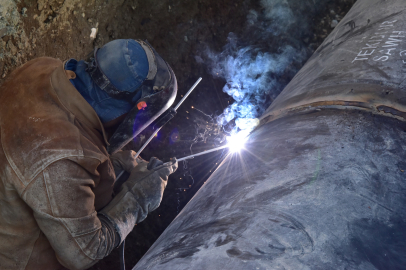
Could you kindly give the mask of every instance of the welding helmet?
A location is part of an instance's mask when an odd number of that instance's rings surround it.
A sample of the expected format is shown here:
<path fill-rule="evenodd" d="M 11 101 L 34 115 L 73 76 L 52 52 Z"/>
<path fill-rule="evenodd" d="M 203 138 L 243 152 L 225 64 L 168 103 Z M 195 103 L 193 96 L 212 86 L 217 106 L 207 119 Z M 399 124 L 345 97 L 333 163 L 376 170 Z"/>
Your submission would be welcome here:
<path fill-rule="evenodd" d="M 132 108 L 109 140 L 108 153 L 113 154 L 119 150 L 138 135 L 168 109 L 173 103 L 176 97 L 177 89 L 177 81 L 174 73 L 170 67 L 148 42 L 139 40 L 127 39 L 129 40 L 120 39 L 109 42 L 101 48 L 96 48 L 92 54 L 87 60 L 88 63 L 87 72 L 98 87 L 112 98 L 119 100 L 124 100 L 133 104 Z M 140 55 L 140 48 L 142 48 L 148 61 L 148 65 L 145 65 L 136 58 Z"/>

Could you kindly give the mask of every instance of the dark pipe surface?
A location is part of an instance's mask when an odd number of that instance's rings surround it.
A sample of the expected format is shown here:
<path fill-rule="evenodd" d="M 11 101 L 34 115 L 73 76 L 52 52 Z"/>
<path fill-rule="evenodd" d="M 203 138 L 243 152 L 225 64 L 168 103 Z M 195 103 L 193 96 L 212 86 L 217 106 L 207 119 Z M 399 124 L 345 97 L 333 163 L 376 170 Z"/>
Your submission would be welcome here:
<path fill-rule="evenodd" d="M 270 122 L 254 132 L 245 150 L 239 155 L 229 156 L 161 236 L 134 269 L 381 269 L 404 269 L 406 262 L 406 167 L 405 154 L 406 125 L 398 120 L 363 112 L 336 110 L 332 109 L 287 117 Z"/>
<path fill-rule="evenodd" d="M 383 108 L 393 108 L 393 113 L 387 113 L 388 116 L 403 115 L 406 111 L 406 1 L 398 0 L 358 0 L 347 14 L 283 91 L 275 100 L 260 119 L 264 123 L 291 113 L 311 107 L 334 106 L 346 106 L 367 109 L 375 113 L 385 113 Z"/>
<path fill-rule="evenodd" d="M 406 0 L 358 0 L 353 8 L 261 118 L 261 125 L 252 133 L 244 151 L 239 155 L 230 154 L 134 268 L 139 269 L 373 269 L 406 269 L 406 155 L 405 92 L 406 32 L 393 32 L 406 30 Z"/>

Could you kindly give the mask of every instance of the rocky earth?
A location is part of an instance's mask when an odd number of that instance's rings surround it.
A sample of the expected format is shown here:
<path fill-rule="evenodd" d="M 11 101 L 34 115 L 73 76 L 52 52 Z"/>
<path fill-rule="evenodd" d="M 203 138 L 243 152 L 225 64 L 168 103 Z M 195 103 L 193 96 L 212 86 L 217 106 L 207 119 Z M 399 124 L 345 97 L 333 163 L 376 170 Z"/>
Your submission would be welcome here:
<path fill-rule="evenodd" d="M 220 145 L 224 142 L 224 129 L 215 119 L 226 107 L 233 103 L 234 99 L 222 91 L 227 79 L 213 72 L 214 62 L 232 49 L 255 48 L 255 52 L 278 55 L 284 46 L 291 45 L 301 56 L 284 66 L 274 79 L 280 82 L 279 88 L 286 85 L 324 39 L 346 14 L 355 0 L 178 0 L 0 0 L 0 83 L 18 66 L 36 57 L 47 56 L 65 60 L 71 58 L 81 59 L 94 49 L 114 39 L 123 38 L 147 39 L 172 67 L 177 77 L 179 88 L 177 102 L 188 89 L 200 76 L 204 80 L 179 110 L 177 115 L 141 155 L 147 160 L 153 155 L 165 160 L 173 156 L 181 157 Z M 137 225 L 126 241 L 126 264 L 129 269 L 137 262 L 216 168 L 226 153 L 220 151 L 179 165 L 179 170 L 171 177 L 161 206 L 143 222 Z M 114 250 L 111 255 L 98 263 L 91 269 L 118 269 L 118 251 Z M 302 29 L 294 25 L 288 28 L 280 28 L 288 21 L 280 16 L 282 11 L 276 12 L 281 5 L 289 8 L 297 20 L 296 25 L 307 25 Z M 136 150 L 151 131 L 147 131 L 128 147 Z M 263 106 L 268 105 L 277 94 L 279 90 L 272 93 Z M 98 30 L 94 39 L 90 37 L 92 27 Z"/>

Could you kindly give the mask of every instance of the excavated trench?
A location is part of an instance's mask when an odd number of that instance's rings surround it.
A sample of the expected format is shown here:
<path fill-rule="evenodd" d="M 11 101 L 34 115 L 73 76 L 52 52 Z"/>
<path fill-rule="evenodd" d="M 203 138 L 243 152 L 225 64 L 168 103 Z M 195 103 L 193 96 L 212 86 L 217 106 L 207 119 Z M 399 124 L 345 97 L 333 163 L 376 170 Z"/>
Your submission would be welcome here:
<path fill-rule="evenodd" d="M 48 56 L 65 60 L 71 58 L 81 59 L 94 49 L 114 39 L 126 38 L 147 39 L 172 67 L 177 77 L 179 88 L 177 101 L 200 76 L 204 80 L 178 111 L 177 115 L 143 153 L 145 159 L 156 156 L 164 160 L 174 156 L 180 157 L 220 145 L 224 139 L 224 127 L 217 124 L 215 118 L 236 99 L 223 92 L 227 77 L 212 71 L 216 68 L 216 61 L 227 59 L 227 53 L 234 54 L 245 48 L 252 51 L 251 57 L 270 54 L 276 56 L 284 53 L 287 45 L 294 48 L 290 56 L 291 61 L 272 73 L 268 70 L 269 75 L 266 79 L 279 82 L 264 99 L 262 107 L 266 107 L 302 66 L 351 7 L 356 0 L 243 0 L 239 1 L 223 0 L 69 0 L 0 0 L 0 83 L 18 66 L 37 57 Z M 224 156 L 221 151 L 180 164 L 179 169 L 170 179 L 161 206 L 143 222 L 137 225 L 126 241 L 126 266 L 132 268 L 202 185 Z M 114 250 L 111 255 L 90 269 L 118 269 L 118 251 Z M 278 9 L 281 5 L 289 8 L 292 22 L 282 16 Z M 129 147 L 137 150 L 144 137 L 150 134 L 148 130 Z M 91 28 L 97 28 L 98 32 L 95 40 L 90 39 Z"/>

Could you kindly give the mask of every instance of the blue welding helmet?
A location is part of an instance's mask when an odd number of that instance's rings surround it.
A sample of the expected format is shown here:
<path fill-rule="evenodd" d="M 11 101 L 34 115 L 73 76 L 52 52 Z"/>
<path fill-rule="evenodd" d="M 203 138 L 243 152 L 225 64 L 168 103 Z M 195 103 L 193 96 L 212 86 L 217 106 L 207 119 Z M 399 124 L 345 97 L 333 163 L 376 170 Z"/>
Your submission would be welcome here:
<path fill-rule="evenodd" d="M 100 49 L 96 48 L 92 56 L 87 59 L 88 64 L 87 71 L 95 84 L 110 97 L 117 100 L 124 100 L 132 104 L 132 108 L 128 113 L 126 117 L 109 140 L 108 152 L 111 154 L 115 153 L 137 136 L 148 126 L 167 110 L 173 103 L 176 97 L 177 89 L 177 81 L 174 72 L 170 67 L 148 42 L 139 40 L 127 39 L 129 40 L 120 39 L 109 42 Z"/>

